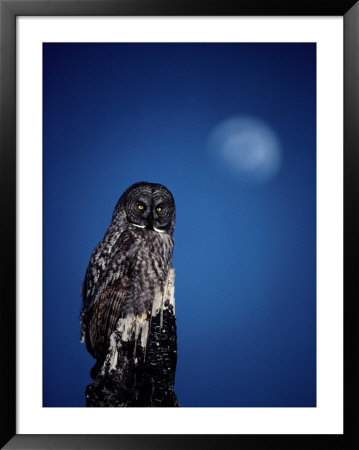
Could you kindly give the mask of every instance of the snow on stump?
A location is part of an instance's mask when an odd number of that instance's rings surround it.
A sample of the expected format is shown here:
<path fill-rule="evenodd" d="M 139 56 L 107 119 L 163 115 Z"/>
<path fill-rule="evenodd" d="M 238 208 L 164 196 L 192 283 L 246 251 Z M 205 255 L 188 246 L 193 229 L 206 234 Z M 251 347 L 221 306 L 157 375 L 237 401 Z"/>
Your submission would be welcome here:
<path fill-rule="evenodd" d="M 170 269 L 163 295 L 161 291 L 155 295 L 152 310 L 140 316 L 134 315 L 119 319 L 115 330 L 112 334 L 110 340 L 110 346 L 104 362 L 93 382 L 86 387 L 86 406 L 91 407 L 167 407 L 180 406 L 173 390 L 174 386 L 177 357 L 177 346 L 176 323 L 174 303 L 174 269 Z"/>

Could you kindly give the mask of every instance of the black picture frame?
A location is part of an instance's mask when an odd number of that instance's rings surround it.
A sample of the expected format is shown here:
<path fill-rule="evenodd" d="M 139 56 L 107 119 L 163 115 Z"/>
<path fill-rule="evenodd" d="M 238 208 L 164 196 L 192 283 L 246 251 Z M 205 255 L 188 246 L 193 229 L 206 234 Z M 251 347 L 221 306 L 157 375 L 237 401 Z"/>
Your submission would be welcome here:
<path fill-rule="evenodd" d="M 358 334 L 357 330 L 358 264 L 352 262 L 357 259 L 357 232 L 358 228 L 356 191 L 358 186 L 359 148 L 359 2 L 355 0 L 338 0 L 334 1 L 316 0 L 241 0 L 233 1 L 173 0 L 0 0 L 0 123 L 1 243 L 1 300 L 0 304 L 1 362 L 1 435 L 0 446 L 7 449 L 47 449 L 52 448 L 115 449 L 181 449 L 185 448 L 228 449 L 241 448 L 246 449 L 317 448 L 322 445 L 327 449 L 355 448 L 356 426 L 359 417 L 356 386 L 358 378 Z M 168 16 L 247 16 L 251 15 L 272 16 L 343 16 L 344 20 L 344 294 L 344 435 L 88 435 L 16 435 L 16 428 L 16 16 L 66 16 L 107 16 L 111 15 Z"/>

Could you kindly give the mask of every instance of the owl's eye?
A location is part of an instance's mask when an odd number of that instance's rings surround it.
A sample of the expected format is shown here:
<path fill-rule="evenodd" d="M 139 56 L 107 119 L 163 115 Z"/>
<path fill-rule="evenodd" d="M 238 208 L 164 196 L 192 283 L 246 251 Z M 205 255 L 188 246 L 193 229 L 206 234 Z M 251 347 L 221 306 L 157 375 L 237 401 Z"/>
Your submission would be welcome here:
<path fill-rule="evenodd" d="M 144 205 L 140 203 L 139 205 L 138 203 L 138 208 L 139 210 L 143 210 L 144 209 Z"/>
<path fill-rule="evenodd" d="M 156 210 L 157 212 L 161 212 L 162 211 L 162 207 L 157 207 Z"/>

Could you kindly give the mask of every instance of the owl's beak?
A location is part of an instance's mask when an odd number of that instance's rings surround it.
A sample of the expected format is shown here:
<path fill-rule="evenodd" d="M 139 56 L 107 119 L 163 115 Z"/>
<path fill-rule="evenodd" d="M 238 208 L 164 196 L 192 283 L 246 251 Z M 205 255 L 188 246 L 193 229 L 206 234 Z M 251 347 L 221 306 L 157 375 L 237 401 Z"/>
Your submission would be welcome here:
<path fill-rule="evenodd" d="M 153 216 L 152 212 L 150 212 L 147 218 L 147 224 L 146 229 L 149 230 L 153 230 Z"/>

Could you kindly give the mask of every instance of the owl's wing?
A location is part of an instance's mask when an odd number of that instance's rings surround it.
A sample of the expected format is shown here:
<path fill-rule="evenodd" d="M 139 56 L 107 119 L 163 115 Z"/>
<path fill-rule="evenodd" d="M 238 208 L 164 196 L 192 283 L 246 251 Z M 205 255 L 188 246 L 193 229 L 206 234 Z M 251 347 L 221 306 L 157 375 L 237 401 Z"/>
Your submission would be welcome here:
<path fill-rule="evenodd" d="M 83 301 L 83 306 L 81 314 L 82 328 L 82 339 L 85 340 L 88 350 L 94 357 L 99 358 L 107 348 L 110 336 L 112 333 L 121 314 L 121 308 L 129 289 L 132 257 L 133 236 L 127 232 L 123 232 L 119 239 L 109 250 L 106 241 L 102 241 L 93 252 L 86 273 L 82 291 Z"/>
<path fill-rule="evenodd" d="M 83 306 L 83 310 L 89 310 L 97 301 L 107 286 L 129 273 L 132 257 L 132 249 L 134 241 L 133 235 L 129 231 L 125 231 L 119 235 L 113 243 L 111 238 L 105 239 L 98 244 L 91 256 L 89 264 L 87 268 L 82 288 Z"/>
<path fill-rule="evenodd" d="M 86 328 L 86 345 L 88 350 L 94 357 L 98 359 L 105 355 L 109 345 L 110 337 L 115 329 L 117 322 L 121 315 L 121 310 L 129 288 L 126 285 L 122 280 L 117 280 L 116 282 L 110 285 L 104 290 L 99 299 L 93 307 Z"/>

